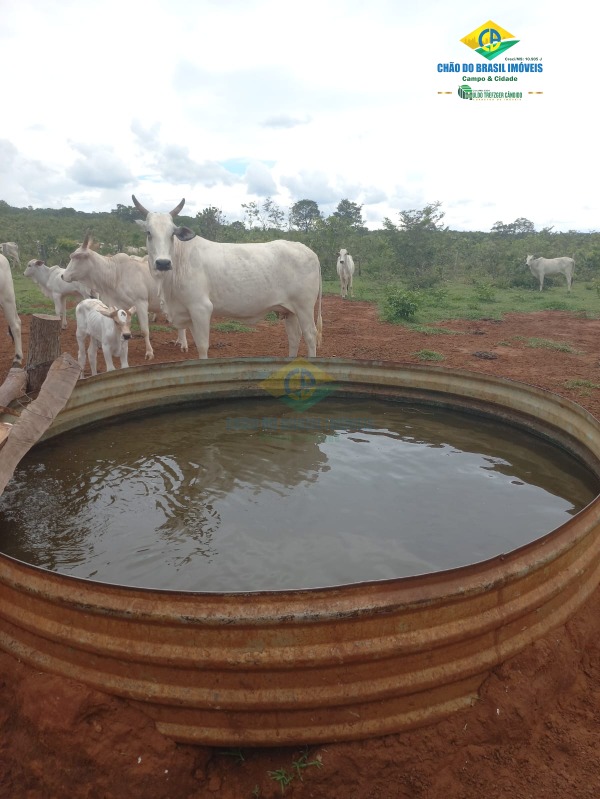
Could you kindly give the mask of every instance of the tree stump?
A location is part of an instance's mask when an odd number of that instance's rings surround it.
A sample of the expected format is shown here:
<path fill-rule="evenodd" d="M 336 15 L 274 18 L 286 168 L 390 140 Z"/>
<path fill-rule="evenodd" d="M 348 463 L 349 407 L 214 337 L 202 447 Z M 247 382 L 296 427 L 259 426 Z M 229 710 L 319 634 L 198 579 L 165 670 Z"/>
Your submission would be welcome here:
<path fill-rule="evenodd" d="M 26 365 L 27 381 L 27 389 L 29 393 L 38 393 L 45 380 L 51 365 L 61 354 L 60 340 L 61 320 L 59 316 L 40 314 L 34 314 L 31 318 L 30 322 L 29 345 Z"/>

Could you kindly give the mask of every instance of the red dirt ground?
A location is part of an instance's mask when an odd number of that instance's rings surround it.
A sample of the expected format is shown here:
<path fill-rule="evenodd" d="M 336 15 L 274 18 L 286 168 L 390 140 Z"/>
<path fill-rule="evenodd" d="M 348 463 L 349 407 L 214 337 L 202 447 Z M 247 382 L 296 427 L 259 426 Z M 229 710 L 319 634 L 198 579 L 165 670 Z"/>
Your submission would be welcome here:
<path fill-rule="evenodd" d="M 570 621 L 491 672 L 474 707 L 441 722 L 417 730 L 365 741 L 292 749 L 245 749 L 240 754 L 174 743 L 159 734 L 144 713 L 124 702 L 62 678 L 43 674 L 0 652 L 0 797 L 10 799 L 271 799 L 282 795 L 282 788 L 268 773 L 281 769 L 295 774 L 292 763 L 303 756 L 322 765 L 310 765 L 284 789 L 288 799 L 552 799 L 596 799 L 600 794 L 600 588 Z M 418 362 L 415 352 L 431 350 L 444 355 L 443 366 L 479 371 L 530 383 L 570 398 L 600 417 L 600 391 L 590 384 L 568 387 L 571 380 L 600 384 L 599 350 L 600 322 L 561 312 L 507 315 L 502 321 L 452 321 L 439 325 L 459 335 L 425 335 L 380 322 L 374 305 L 326 296 L 323 307 L 324 339 L 319 356 Z M 284 326 L 264 323 L 251 333 L 212 333 L 209 357 L 287 355 Z M 173 333 L 153 333 L 156 362 L 184 358 L 171 343 Z M 531 337 L 565 343 L 574 351 L 564 352 L 527 346 Z M 0 383 L 10 367 L 12 353 L 10 339 L 0 341 Z M 72 320 L 61 340 L 63 351 L 77 356 Z M 130 346 L 130 365 L 143 363 L 143 341 L 137 337 Z M 23 316 L 24 344 L 27 353 L 28 318 Z"/>

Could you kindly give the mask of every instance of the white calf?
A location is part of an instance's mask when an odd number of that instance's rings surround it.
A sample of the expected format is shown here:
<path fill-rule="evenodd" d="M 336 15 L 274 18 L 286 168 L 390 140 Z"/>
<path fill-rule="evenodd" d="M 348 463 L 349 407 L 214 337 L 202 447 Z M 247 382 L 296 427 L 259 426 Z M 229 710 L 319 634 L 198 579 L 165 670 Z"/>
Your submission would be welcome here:
<path fill-rule="evenodd" d="M 341 293 L 341 297 L 345 298 L 349 293 L 351 297 L 353 293 L 352 287 L 354 270 L 354 264 L 352 256 L 348 253 L 346 249 L 340 249 L 336 267 L 338 276 L 340 280 Z"/>
<path fill-rule="evenodd" d="M 61 325 L 64 330 L 67 326 L 66 310 L 67 297 L 79 296 L 85 299 L 90 297 L 92 293 L 88 287 L 75 281 L 68 283 L 61 278 L 66 269 L 59 266 L 48 267 L 42 260 L 31 259 L 23 274 L 37 284 L 45 296 L 53 300 L 56 315 L 61 317 Z"/>
<path fill-rule="evenodd" d="M 574 269 L 574 262 L 573 258 L 567 257 L 561 257 L 550 259 L 540 257 L 536 258 L 532 255 L 527 255 L 526 264 L 530 269 L 532 274 L 539 279 L 540 291 L 542 291 L 545 276 L 549 275 L 563 273 L 566 278 L 568 290 L 570 293 Z"/>
<path fill-rule="evenodd" d="M 2 309 L 9 327 L 9 333 L 14 342 L 15 350 L 12 367 L 22 367 L 23 355 L 21 329 L 21 322 L 16 309 L 14 286 L 9 262 L 5 256 L 0 253 L 0 306 Z"/>
<path fill-rule="evenodd" d="M 108 371 L 114 370 L 113 357 L 119 358 L 121 368 L 128 368 L 128 343 L 131 336 L 130 324 L 132 315 L 136 310 L 134 306 L 126 310 L 114 308 L 109 308 L 98 299 L 85 299 L 78 304 L 76 309 L 78 352 L 78 362 L 83 372 L 86 363 L 85 342 L 89 335 L 90 341 L 87 353 L 92 375 L 97 375 L 97 352 L 99 345 L 102 349 L 106 365 Z"/>

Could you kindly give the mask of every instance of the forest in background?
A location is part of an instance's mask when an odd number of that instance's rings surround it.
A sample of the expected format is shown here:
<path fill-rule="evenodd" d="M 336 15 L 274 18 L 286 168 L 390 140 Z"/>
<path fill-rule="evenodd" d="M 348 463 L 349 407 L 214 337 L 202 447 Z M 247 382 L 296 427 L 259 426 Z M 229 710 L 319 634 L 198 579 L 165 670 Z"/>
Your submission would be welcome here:
<path fill-rule="evenodd" d="M 332 216 L 324 217 L 314 200 L 300 200 L 286 212 L 268 198 L 261 203 L 251 202 L 243 205 L 244 221 L 228 222 L 219 208 L 207 207 L 192 217 L 181 215 L 177 217 L 179 224 L 188 226 L 204 238 L 221 242 L 258 242 L 282 238 L 303 242 L 318 254 L 325 280 L 335 279 L 337 253 L 342 246 L 352 254 L 362 280 L 398 284 L 412 290 L 426 290 L 446 281 L 484 282 L 496 288 L 538 288 L 525 262 L 526 254 L 554 257 L 567 255 L 575 259 L 576 280 L 598 281 L 600 277 L 600 232 L 554 232 L 548 228 L 537 231 L 530 220 L 519 218 L 510 223 L 497 222 L 489 232 L 454 231 L 445 226 L 441 201 L 432 202 L 423 208 L 400 211 L 396 220 L 384 219 L 382 229 L 370 230 L 364 225 L 361 206 L 347 199 L 341 200 Z M 16 241 L 20 249 L 22 270 L 31 258 L 42 258 L 50 265 L 65 265 L 88 230 L 92 233 L 101 253 L 110 254 L 123 250 L 128 246 L 144 246 L 145 238 L 142 229 L 133 222 L 141 217 L 133 206 L 119 205 L 109 212 L 87 213 L 70 208 L 52 209 L 15 208 L 0 199 L 0 241 Z M 549 286 L 560 283 L 562 278 L 547 278 Z"/>

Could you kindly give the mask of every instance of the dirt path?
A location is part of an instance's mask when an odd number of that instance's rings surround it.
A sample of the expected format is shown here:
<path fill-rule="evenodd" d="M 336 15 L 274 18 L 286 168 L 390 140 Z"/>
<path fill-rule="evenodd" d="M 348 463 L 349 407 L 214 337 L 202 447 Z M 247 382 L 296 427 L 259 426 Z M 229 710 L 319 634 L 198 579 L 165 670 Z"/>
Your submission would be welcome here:
<path fill-rule="evenodd" d="M 176 745 L 157 733 L 149 719 L 125 702 L 32 669 L 0 653 L 0 796 L 12 799 L 180 799 L 270 799 L 282 795 L 281 785 L 268 774 L 284 768 L 290 775 L 302 756 L 322 764 L 309 766 L 285 788 L 285 796 L 294 799 L 443 799 L 596 799 L 600 794 L 600 594 L 599 590 L 571 621 L 493 671 L 483 687 L 477 706 L 440 723 L 416 731 L 360 742 L 312 747 L 307 750 L 274 749 L 224 753 L 208 748 Z M 600 417 L 600 382 L 600 323 L 561 312 L 508 315 L 503 321 L 449 322 L 439 326 L 455 334 L 426 335 L 379 322 L 374 305 L 326 296 L 323 307 L 324 341 L 319 356 L 419 362 L 414 353 L 426 350 L 443 355 L 442 366 L 484 372 L 530 383 L 567 396 Z M 252 333 L 212 333 L 210 357 L 288 354 L 283 325 L 264 322 Z M 156 362 L 185 358 L 172 343 L 176 335 L 165 331 L 153 334 Z M 0 382 L 11 365 L 11 341 L 5 336 L 0 343 Z M 62 350 L 77 355 L 73 321 L 62 335 Z M 130 365 L 143 363 L 143 339 L 135 338 L 130 348 Z M 530 345 L 533 339 L 562 343 L 563 351 Z M 23 317 L 24 345 L 27 352 L 28 318 Z"/>

